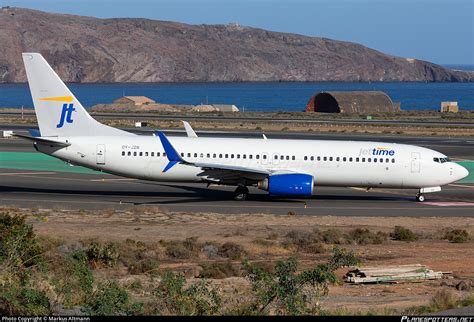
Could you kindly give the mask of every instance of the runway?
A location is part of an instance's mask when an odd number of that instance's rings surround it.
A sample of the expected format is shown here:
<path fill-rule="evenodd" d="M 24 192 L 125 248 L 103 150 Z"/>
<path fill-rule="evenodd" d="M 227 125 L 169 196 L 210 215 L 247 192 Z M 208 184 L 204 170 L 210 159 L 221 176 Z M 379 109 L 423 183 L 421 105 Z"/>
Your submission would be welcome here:
<path fill-rule="evenodd" d="M 203 184 L 184 184 L 148 182 L 102 174 L 69 173 L 49 171 L 22 171 L 11 169 L 0 169 L 0 203 L 5 206 L 30 207 L 61 209 L 122 209 L 139 206 L 156 206 L 163 210 L 186 212 L 213 212 L 230 214 L 247 213 L 288 214 L 290 211 L 298 215 L 370 216 L 474 216 L 474 184 L 456 184 L 448 186 L 442 192 L 428 195 L 425 203 L 418 203 L 414 201 L 415 190 L 379 190 L 366 192 L 362 189 L 315 187 L 314 197 L 307 199 L 270 197 L 266 192 L 251 188 L 251 194 L 247 201 L 241 202 L 232 200 L 233 187 L 212 186 L 208 188 Z"/>
<path fill-rule="evenodd" d="M 0 158 L 0 204 L 4 206 L 77 209 L 122 209 L 139 206 L 153 206 L 165 210 L 181 212 L 212 212 L 232 214 L 241 213 L 256 213 L 286 214 L 292 212 L 298 215 L 372 216 L 474 216 L 474 184 L 472 180 L 453 184 L 443 188 L 442 192 L 426 195 L 426 203 L 417 203 L 414 199 L 416 190 L 394 190 L 378 189 L 367 192 L 363 189 L 322 187 L 316 186 L 313 197 L 308 199 L 270 197 L 266 192 L 252 188 L 248 201 L 240 202 L 232 200 L 233 187 L 212 186 L 208 188 L 203 184 L 186 184 L 150 182 L 128 179 L 68 166 L 61 162 L 35 152 L 31 143 L 17 139 L 0 139 L 0 155 L 25 155 L 38 157 L 31 163 L 13 162 L 13 165 Z M 380 137 L 375 140 L 421 145 L 437 150 L 459 160 L 473 160 L 474 140 L 467 138 L 448 138 Z M 310 139 L 322 138 L 335 139 L 368 140 L 368 137 L 294 134 L 272 135 L 268 137 L 288 137 Z M 225 136 L 255 136 L 260 134 L 231 132 Z M 223 135 L 219 132 L 199 133 L 203 136 Z"/>

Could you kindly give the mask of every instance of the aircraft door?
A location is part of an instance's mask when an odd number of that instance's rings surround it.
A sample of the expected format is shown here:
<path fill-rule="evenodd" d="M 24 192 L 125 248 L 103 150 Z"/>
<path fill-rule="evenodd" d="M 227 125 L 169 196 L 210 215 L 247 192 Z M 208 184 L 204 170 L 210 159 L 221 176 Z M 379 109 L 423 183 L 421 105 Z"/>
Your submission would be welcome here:
<path fill-rule="evenodd" d="M 105 165 L 105 145 L 103 144 L 98 144 L 96 148 L 96 163 L 99 165 Z"/>
<path fill-rule="evenodd" d="M 420 173 L 420 153 L 418 152 L 412 152 L 411 155 L 411 172 L 414 173 Z"/>

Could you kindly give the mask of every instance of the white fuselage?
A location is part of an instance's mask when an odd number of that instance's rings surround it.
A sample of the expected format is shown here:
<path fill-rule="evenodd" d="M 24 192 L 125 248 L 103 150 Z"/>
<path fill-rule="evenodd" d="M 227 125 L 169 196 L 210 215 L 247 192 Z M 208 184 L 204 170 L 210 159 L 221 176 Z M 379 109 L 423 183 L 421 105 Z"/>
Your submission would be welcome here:
<path fill-rule="evenodd" d="M 374 142 L 348 141 L 266 139 L 220 138 L 205 138 L 171 137 L 170 141 L 183 159 L 190 162 L 213 163 L 257 169 L 285 171 L 287 169 L 295 172 L 313 175 L 315 185 L 362 187 L 417 188 L 441 186 L 462 179 L 466 174 L 465 169 L 452 162 L 435 162 L 433 158 L 444 158 L 443 154 L 429 149 L 410 145 Z M 203 170 L 198 167 L 182 164 L 178 164 L 165 173 L 161 172 L 169 162 L 159 139 L 153 136 L 140 136 L 92 136 L 59 138 L 72 145 L 63 148 L 53 147 L 40 143 L 36 144 L 38 150 L 74 164 L 122 176 L 155 181 L 209 182 L 206 176 L 202 176 Z M 225 184 L 238 184 L 231 182 L 221 182 Z"/>

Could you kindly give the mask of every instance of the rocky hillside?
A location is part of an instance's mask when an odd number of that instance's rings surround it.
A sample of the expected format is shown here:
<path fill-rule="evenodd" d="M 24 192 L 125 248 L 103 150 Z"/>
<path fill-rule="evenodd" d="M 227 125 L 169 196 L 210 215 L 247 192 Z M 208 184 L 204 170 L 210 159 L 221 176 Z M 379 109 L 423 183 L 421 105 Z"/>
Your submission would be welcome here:
<path fill-rule="evenodd" d="M 474 81 L 474 73 L 453 71 L 428 62 L 391 56 L 357 44 L 321 38 L 274 32 L 235 25 L 190 25 L 173 22 L 156 21 L 144 19 L 105 19 L 50 13 L 18 8 L 2 8 L 0 14 L 0 82 L 25 82 L 26 78 L 20 53 L 27 51 L 42 53 L 64 80 L 72 82 L 171 82 L 194 81 L 428 81 Z"/>

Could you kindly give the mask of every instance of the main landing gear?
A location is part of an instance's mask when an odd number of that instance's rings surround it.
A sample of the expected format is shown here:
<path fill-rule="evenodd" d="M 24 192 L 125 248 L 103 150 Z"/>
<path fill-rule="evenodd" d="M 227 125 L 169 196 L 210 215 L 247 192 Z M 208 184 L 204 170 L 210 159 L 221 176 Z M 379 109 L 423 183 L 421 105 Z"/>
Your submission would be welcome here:
<path fill-rule="evenodd" d="M 245 186 L 238 186 L 234 192 L 234 200 L 238 201 L 242 201 L 246 200 L 247 196 L 248 196 L 249 192 L 248 188 Z"/>
<path fill-rule="evenodd" d="M 419 202 L 424 202 L 425 200 L 425 196 L 421 193 L 417 193 L 416 196 L 416 200 Z"/>

